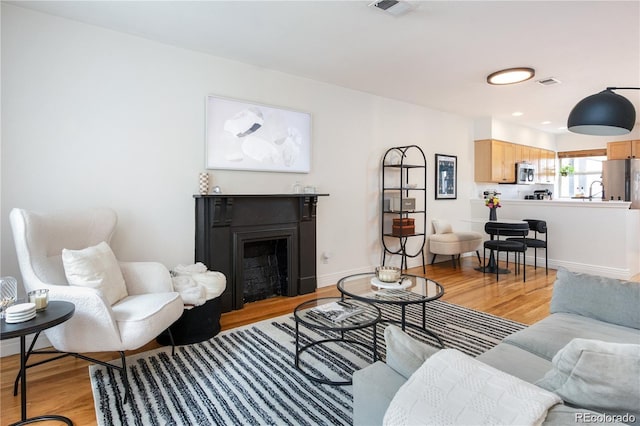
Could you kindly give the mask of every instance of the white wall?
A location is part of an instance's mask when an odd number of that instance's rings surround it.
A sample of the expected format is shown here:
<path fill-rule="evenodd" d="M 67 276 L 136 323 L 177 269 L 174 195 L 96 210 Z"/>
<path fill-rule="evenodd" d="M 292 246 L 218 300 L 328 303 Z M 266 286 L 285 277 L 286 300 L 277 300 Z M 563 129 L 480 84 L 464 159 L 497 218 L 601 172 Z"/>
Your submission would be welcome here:
<path fill-rule="evenodd" d="M 321 192 L 331 193 L 318 204 L 318 258 L 324 251 L 334 253 L 328 264 L 318 261 L 319 285 L 333 284 L 341 275 L 369 269 L 380 263 L 379 224 L 380 160 L 388 146 L 418 144 L 425 150 L 428 162 L 428 218 L 447 217 L 454 221 L 469 216 L 468 198 L 473 192 L 473 122 L 461 117 L 219 58 L 3 4 L 2 9 L 2 115 L 1 274 L 19 276 L 8 218 L 9 210 L 14 207 L 47 211 L 105 205 L 116 208 L 120 221 L 112 246 L 121 260 L 158 260 L 169 267 L 194 262 L 194 195 L 198 188 L 198 174 L 204 166 L 204 115 L 205 95 L 212 94 L 312 112 L 313 118 L 312 172 L 308 174 L 212 171 L 213 181 L 226 192 L 278 193 L 289 192 L 294 181 L 316 185 Z M 458 200 L 434 201 L 433 188 L 434 153 L 458 155 Z"/>
<path fill-rule="evenodd" d="M 637 123 L 631 133 L 620 136 L 598 136 L 584 135 L 567 132 L 556 137 L 558 151 L 568 151 L 586 149 L 591 149 L 606 148 L 607 142 L 618 141 L 635 140 L 640 139 L 640 127 Z"/>
<path fill-rule="evenodd" d="M 523 145 L 531 146 L 556 151 L 556 136 L 550 133 L 546 133 L 532 128 L 511 123 L 504 122 L 490 117 L 485 117 L 474 120 L 474 140 L 489 139 L 495 139 Z"/>

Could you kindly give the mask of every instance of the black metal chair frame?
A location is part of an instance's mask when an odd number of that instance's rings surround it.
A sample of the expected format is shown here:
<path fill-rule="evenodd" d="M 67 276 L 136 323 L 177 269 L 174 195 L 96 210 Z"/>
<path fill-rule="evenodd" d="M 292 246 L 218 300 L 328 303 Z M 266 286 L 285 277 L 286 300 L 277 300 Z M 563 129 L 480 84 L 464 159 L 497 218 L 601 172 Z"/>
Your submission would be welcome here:
<path fill-rule="evenodd" d="M 548 231 L 546 221 L 534 219 L 523 219 L 523 221 L 528 223 L 530 231 L 534 231 L 534 238 L 529 238 L 525 237 L 523 240 L 527 247 L 534 249 L 534 269 L 537 269 L 537 249 L 540 248 L 545 250 L 545 272 L 548 276 L 548 253 L 547 249 L 548 245 Z M 544 234 L 544 240 L 538 238 L 538 233 Z M 507 238 L 507 240 L 517 240 L 522 238 Z"/>
<path fill-rule="evenodd" d="M 124 350 L 119 352 L 122 365 L 120 366 L 93 358 L 87 356 L 82 354 L 65 352 L 54 350 L 33 350 L 40 333 L 41 332 L 37 332 L 29 347 L 25 360 L 25 369 L 47 363 L 59 359 L 70 356 L 101 365 L 107 368 L 113 369 L 121 372 L 124 386 L 125 384 L 125 395 L 123 403 L 127 403 L 130 397 L 130 389 L 126 365 L 126 358 Z M 31 355 L 47 355 L 45 354 L 58 355 L 27 365 L 26 363 Z M 21 376 L 21 371 L 20 369 L 14 383 L 14 396 L 17 395 L 19 381 Z M 173 357 L 175 354 L 175 346 L 171 330 L 167 328 L 167 332 L 171 342 L 172 352 Z"/>
<path fill-rule="evenodd" d="M 487 269 L 487 261 L 486 250 L 496 251 L 495 259 L 496 265 L 496 281 L 499 281 L 499 269 L 498 265 L 500 252 L 507 252 L 507 257 L 506 262 L 508 267 L 508 256 L 509 252 L 514 252 L 514 257 L 516 265 L 516 274 L 520 273 L 520 254 L 522 254 L 523 272 L 523 281 L 526 282 L 526 265 L 524 257 L 527 249 L 527 245 L 522 240 L 528 235 L 529 229 L 528 223 L 513 223 L 491 222 L 485 223 L 485 232 L 491 236 L 491 240 L 485 241 L 483 246 L 485 262 L 483 270 Z M 517 237 L 500 240 L 500 236 Z"/>

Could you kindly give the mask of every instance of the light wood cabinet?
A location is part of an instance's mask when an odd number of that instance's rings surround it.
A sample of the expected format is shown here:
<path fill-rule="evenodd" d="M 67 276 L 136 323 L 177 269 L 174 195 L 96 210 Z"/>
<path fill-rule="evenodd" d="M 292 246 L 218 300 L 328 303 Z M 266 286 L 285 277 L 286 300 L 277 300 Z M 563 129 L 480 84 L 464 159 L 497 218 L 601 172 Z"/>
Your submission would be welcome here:
<path fill-rule="evenodd" d="M 487 182 L 506 183 L 515 181 L 516 145 L 511 143 L 490 139 L 485 140 L 479 140 L 475 142 L 475 168 L 474 173 L 476 182 Z"/>
<path fill-rule="evenodd" d="M 537 172 L 537 182 L 542 183 L 553 183 L 555 179 L 556 167 L 556 153 L 553 151 L 542 149 L 540 149 Z"/>
<path fill-rule="evenodd" d="M 607 142 L 607 160 L 613 160 L 631 158 L 640 158 L 640 140 L 629 140 L 631 141 Z"/>
<path fill-rule="evenodd" d="M 531 150 L 532 148 L 528 146 L 515 144 L 514 146 L 515 154 L 515 163 L 524 162 L 533 163 L 532 158 L 532 154 Z"/>

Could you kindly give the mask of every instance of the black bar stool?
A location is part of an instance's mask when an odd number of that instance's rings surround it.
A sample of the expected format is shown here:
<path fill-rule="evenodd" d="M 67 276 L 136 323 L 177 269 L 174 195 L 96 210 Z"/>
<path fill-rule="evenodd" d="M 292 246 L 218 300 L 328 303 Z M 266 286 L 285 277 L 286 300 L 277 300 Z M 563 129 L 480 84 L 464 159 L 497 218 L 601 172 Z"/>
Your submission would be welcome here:
<path fill-rule="evenodd" d="M 484 247 L 485 267 L 486 269 L 486 249 L 498 252 L 495 256 L 496 264 L 496 281 L 499 281 L 499 255 L 501 251 L 507 252 L 507 265 L 508 263 L 508 252 L 514 252 L 516 259 L 516 273 L 519 273 L 520 263 L 520 254 L 523 254 L 523 281 L 526 282 L 526 266 L 524 263 L 524 255 L 527 249 L 527 245 L 523 241 L 529 233 L 529 223 L 509 223 L 490 221 L 485 224 L 485 232 L 491 236 L 491 240 L 484 242 Z M 500 240 L 500 236 L 513 237 L 520 237 Z"/>
<path fill-rule="evenodd" d="M 540 248 L 545 250 L 545 271 L 548 276 L 548 270 L 547 237 L 548 231 L 546 221 L 533 219 L 524 219 L 524 221 L 528 223 L 530 231 L 534 231 L 534 238 L 524 238 L 523 241 L 529 248 L 534 248 L 534 269 L 537 269 L 537 249 Z M 537 237 L 539 233 L 544 235 L 544 240 Z M 513 240 L 519 238 L 507 238 L 507 240 Z"/>

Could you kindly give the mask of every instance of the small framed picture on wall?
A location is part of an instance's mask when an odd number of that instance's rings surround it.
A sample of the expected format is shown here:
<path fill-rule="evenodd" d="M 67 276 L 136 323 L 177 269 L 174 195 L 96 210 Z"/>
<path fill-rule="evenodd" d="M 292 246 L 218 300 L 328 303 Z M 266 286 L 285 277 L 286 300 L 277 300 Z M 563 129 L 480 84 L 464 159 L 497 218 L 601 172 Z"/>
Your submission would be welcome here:
<path fill-rule="evenodd" d="M 436 165 L 435 180 L 436 187 L 435 194 L 435 199 L 457 199 L 457 156 L 439 154 L 435 154 L 435 161 Z"/>

